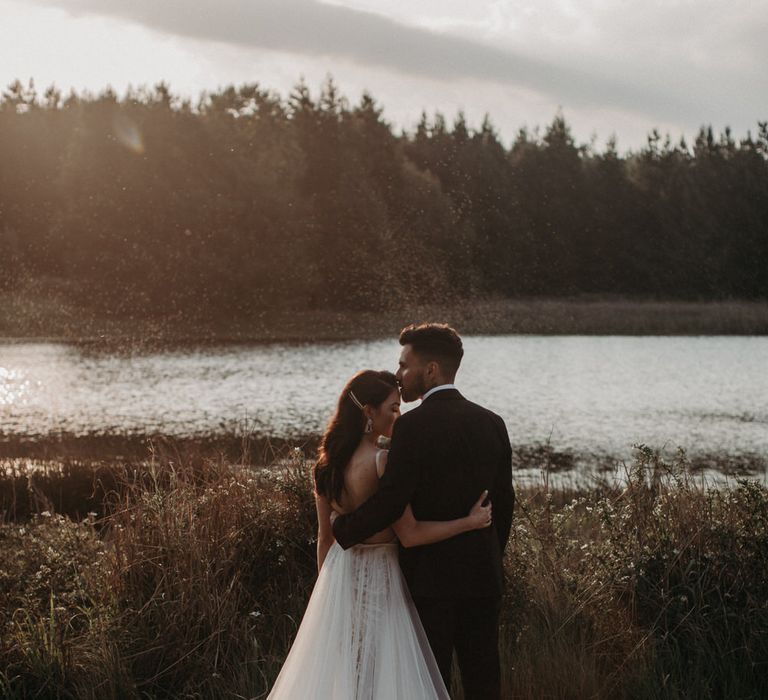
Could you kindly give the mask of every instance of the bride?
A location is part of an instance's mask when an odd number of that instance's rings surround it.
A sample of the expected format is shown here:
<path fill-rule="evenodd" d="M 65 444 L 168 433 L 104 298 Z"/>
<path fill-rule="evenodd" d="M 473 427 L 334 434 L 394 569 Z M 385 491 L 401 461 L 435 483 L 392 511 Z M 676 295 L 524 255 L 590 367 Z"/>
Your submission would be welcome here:
<path fill-rule="evenodd" d="M 318 527 L 317 559 L 319 575 L 293 645 L 268 699 L 298 700 L 443 700 L 449 697 L 398 565 L 398 544 L 409 547 L 437 542 L 469 530 L 487 527 L 491 524 L 491 506 L 481 505 L 487 494 L 482 494 L 466 518 L 442 522 L 416 521 L 409 505 L 400 519 L 389 528 L 344 552 L 332 537 L 331 514 L 353 511 L 375 491 L 386 466 L 387 451 L 376 447 L 379 436 L 391 437 L 393 424 L 399 415 L 400 398 L 395 375 L 385 371 L 363 370 L 350 379 L 339 397 L 337 408 L 321 440 L 314 476 Z"/>

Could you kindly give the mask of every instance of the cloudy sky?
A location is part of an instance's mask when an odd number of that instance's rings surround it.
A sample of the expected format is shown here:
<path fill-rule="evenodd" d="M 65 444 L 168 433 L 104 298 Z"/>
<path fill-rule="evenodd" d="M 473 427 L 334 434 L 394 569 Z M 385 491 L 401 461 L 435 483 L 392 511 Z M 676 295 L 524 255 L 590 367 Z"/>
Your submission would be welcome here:
<path fill-rule="evenodd" d="M 522 126 L 546 125 L 560 107 L 580 140 L 587 141 L 594 134 L 599 145 L 615 133 L 622 149 L 639 147 L 652 127 L 674 136 L 693 134 L 703 122 L 720 129 L 729 124 L 739 136 L 768 116 L 768 0 L 333 0 L 0 0 L 0 85 L 33 77 L 38 86 L 99 90 L 109 84 L 120 93 L 127 86 L 169 81 L 174 92 L 187 96 L 232 83 L 256 82 L 286 94 L 301 75 L 315 89 L 330 72 L 353 102 L 367 88 L 384 105 L 386 118 L 398 127 L 412 128 L 422 111 L 441 110 L 451 118 L 461 108 L 475 125 L 487 111 L 506 141 Z"/>

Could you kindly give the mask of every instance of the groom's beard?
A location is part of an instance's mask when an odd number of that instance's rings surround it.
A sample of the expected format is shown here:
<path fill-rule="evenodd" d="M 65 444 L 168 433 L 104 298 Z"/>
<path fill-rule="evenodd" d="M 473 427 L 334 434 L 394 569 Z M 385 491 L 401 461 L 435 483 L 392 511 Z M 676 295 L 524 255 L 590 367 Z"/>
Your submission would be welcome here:
<path fill-rule="evenodd" d="M 412 402 L 422 397 L 425 392 L 426 394 L 427 388 L 423 376 L 419 376 L 414 382 L 412 387 L 408 388 L 404 386 L 401 386 L 401 397 L 406 402 Z"/>

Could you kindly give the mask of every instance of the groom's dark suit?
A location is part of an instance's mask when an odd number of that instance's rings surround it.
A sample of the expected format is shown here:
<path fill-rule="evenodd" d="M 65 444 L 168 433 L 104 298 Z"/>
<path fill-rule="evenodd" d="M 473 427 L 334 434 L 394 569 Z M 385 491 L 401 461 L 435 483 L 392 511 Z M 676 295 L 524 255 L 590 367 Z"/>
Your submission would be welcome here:
<path fill-rule="evenodd" d="M 354 512 L 337 517 L 332 528 L 337 541 L 345 550 L 392 524 L 410 502 L 417 520 L 452 520 L 466 515 L 483 490 L 487 489 L 493 504 L 493 525 L 489 528 L 467 532 L 439 543 L 399 550 L 401 566 L 442 674 L 448 686 L 452 652 L 456 648 L 467 700 L 499 697 L 498 624 L 499 605 L 503 582 L 502 558 L 510 532 L 514 501 L 511 473 L 511 448 L 505 424 L 499 416 L 467 400 L 456 389 L 443 389 L 429 396 L 420 406 L 401 416 L 395 424 L 386 470 L 377 492 Z"/>

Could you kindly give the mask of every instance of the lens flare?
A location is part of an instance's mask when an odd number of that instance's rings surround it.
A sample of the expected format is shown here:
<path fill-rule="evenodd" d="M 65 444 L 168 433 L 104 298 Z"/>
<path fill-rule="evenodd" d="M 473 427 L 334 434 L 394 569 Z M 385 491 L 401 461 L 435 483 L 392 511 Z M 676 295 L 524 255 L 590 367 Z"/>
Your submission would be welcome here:
<path fill-rule="evenodd" d="M 113 129 L 115 136 L 120 143 L 133 152 L 137 154 L 143 154 L 145 149 L 140 130 L 132 120 L 122 115 L 116 115 L 113 121 Z"/>

